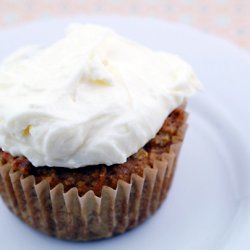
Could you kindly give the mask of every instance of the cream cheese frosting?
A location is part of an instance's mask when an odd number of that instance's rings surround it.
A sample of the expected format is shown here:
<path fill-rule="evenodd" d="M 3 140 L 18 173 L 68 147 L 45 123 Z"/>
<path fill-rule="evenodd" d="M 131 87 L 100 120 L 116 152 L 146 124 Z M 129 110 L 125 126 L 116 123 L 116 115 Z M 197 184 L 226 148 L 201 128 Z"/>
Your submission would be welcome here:
<path fill-rule="evenodd" d="M 121 37 L 109 28 L 93 25 L 72 24 L 68 28 L 65 37 L 57 42 L 47 47 L 30 46 L 19 50 L 7 58 L 0 66 L 0 147 L 15 156 L 24 155 L 35 166 L 56 166 L 74 168 L 90 165 L 103 164 L 110 165 L 118 163 L 124 163 L 128 157 L 135 153 L 157 134 L 167 116 L 200 88 L 200 83 L 190 66 L 176 55 L 162 52 L 155 52 L 134 42 Z"/>

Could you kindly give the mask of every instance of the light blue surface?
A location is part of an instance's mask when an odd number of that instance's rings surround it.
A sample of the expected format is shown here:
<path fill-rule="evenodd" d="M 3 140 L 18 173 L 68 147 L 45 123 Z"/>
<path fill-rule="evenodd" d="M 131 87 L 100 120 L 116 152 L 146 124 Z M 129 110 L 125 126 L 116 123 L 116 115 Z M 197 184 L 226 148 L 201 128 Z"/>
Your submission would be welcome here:
<path fill-rule="evenodd" d="M 75 243 L 57 240 L 43 235 L 31 229 L 22 223 L 8 211 L 0 199 L 0 241 L 2 246 L 9 250 L 24 249 L 28 250 L 45 249 L 49 250 L 80 249 L 110 250 L 114 249 L 197 250 L 218 249 L 222 250 L 250 249 L 250 183 L 247 179 L 250 174 L 250 168 L 248 152 L 250 152 L 250 135 L 249 131 L 250 121 L 249 109 L 250 101 L 250 58 L 248 53 L 225 41 L 189 27 L 147 18 L 93 17 L 80 17 L 73 19 L 85 22 L 92 22 L 110 26 L 114 28 L 120 33 L 146 45 L 154 49 L 177 53 L 192 64 L 205 87 L 203 92 L 191 100 L 188 108 L 190 112 L 189 129 L 182 151 L 173 185 L 168 198 L 161 208 L 154 216 L 141 226 L 123 235 L 107 240 L 88 243 Z M 21 46 L 34 43 L 45 44 L 55 40 L 63 35 L 63 27 L 72 20 L 68 18 L 33 23 L 8 30 L 0 31 L 1 48 L 0 55 L 0 60 L 14 49 Z"/>

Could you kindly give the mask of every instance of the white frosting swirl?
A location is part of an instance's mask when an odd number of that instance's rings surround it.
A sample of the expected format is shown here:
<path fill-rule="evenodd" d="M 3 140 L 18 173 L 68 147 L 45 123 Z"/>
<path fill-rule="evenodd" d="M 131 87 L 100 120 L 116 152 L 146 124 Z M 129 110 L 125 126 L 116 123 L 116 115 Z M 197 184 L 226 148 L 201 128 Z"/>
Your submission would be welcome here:
<path fill-rule="evenodd" d="M 22 49 L 13 54 L 4 61 L 0 68 L 0 147 L 14 155 L 24 155 L 31 161 L 34 166 L 59 166 L 71 168 L 75 168 L 88 165 L 103 164 L 109 165 L 123 162 L 156 135 L 168 114 L 199 88 L 200 84 L 189 65 L 174 55 L 161 52 L 154 52 L 149 49 L 123 38 L 109 29 L 93 25 L 74 24 L 69 27 L 66 37 L 48 47 L 40 48 L 34 46 Z"/>

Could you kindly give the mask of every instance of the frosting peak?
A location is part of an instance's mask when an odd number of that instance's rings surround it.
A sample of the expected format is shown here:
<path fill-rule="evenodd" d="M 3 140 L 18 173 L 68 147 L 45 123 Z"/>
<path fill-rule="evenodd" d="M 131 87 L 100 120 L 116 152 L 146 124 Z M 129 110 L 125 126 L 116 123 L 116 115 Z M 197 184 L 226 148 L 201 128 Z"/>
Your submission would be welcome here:
<path fill-rule="evenodd" d="M 64 38 L 48 47 L 42 47 L 32 46 L 19 50 L 7 58 L 0 67 L 0 147 L 14 155 L 24 155 L 31 161 L 34 166 L 59 166 L 73 168 L 89 165 L 104 164 L 108 165 L 125 162 L 127 158 L 153 138 L 162 125 L 165 119 L 172 110 L 180 105 L 199 88 L 200 84 L 190 66 L 175 55 L 161 52 L 154 52 L 136 43 L 123 38 L 110 29 L 93 25 L 74 24 L 69 27 Z"/>

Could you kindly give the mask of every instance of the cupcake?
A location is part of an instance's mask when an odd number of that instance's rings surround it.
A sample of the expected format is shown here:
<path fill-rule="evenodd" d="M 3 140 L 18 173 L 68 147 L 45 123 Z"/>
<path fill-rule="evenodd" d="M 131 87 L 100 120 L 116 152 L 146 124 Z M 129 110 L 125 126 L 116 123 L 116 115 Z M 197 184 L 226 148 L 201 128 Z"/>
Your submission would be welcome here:
<path fill-rule="evenodd" d="M 70 240 L 91 240 L 110 237 L 122 233 L 142 223 L 160 207 L 166 196 L 171 185 L 180 149 L 185 136 L 187 115 L 185 108 L 188 98 L 200 88 L 200 84 L 191 67 L 177 56 L 163 52 L 156 52 L 120 36 L 109 28 L 93 25 L 72 24 L 68 28 L 64 38 L 47 47 L 31 46 L 19 50 L 8 57 L 0 67 L 0 194 L 9 209 L 28 225 L 45 233 L 58 238 Z"/>

